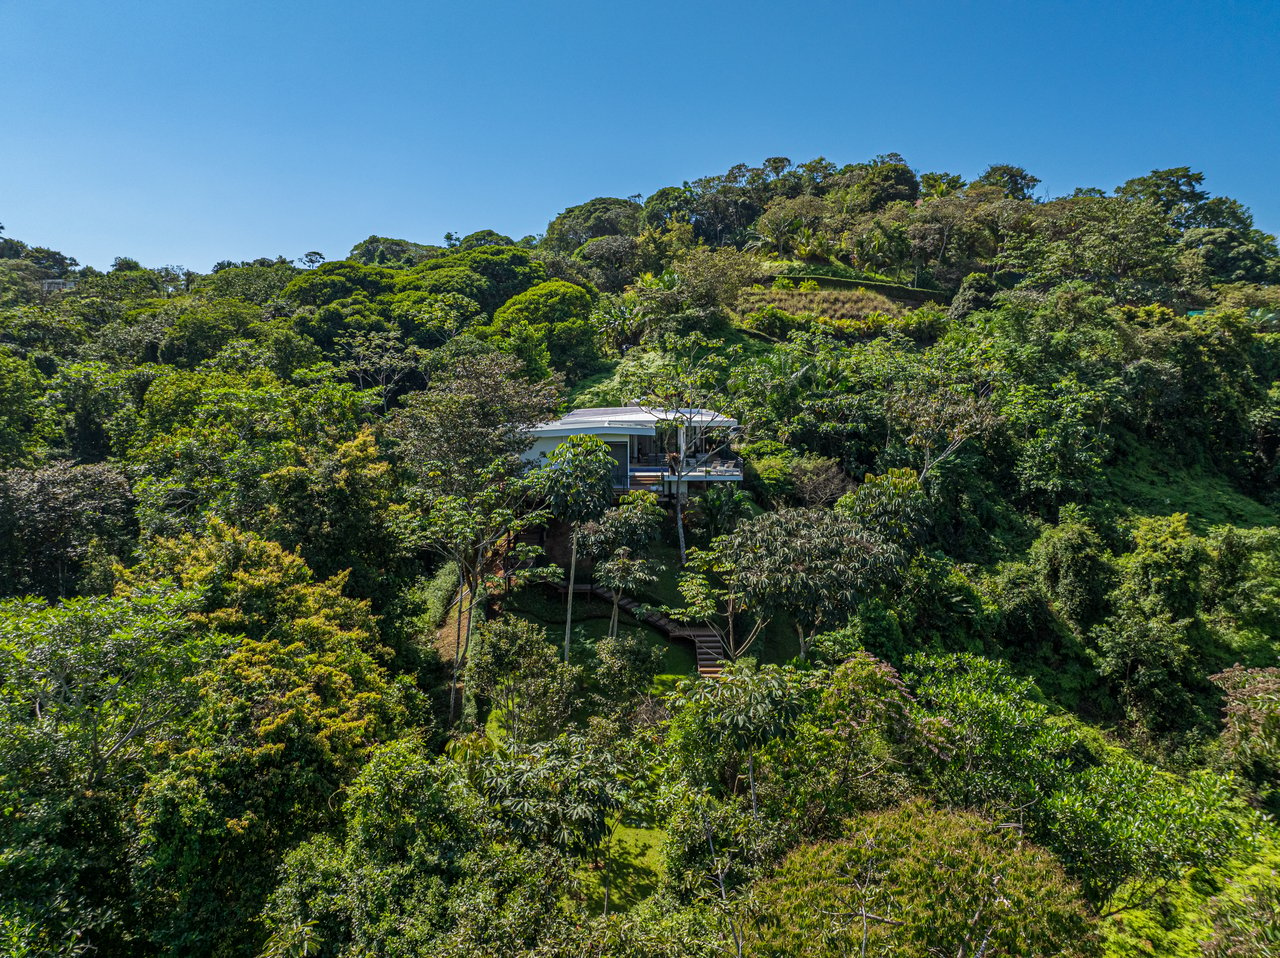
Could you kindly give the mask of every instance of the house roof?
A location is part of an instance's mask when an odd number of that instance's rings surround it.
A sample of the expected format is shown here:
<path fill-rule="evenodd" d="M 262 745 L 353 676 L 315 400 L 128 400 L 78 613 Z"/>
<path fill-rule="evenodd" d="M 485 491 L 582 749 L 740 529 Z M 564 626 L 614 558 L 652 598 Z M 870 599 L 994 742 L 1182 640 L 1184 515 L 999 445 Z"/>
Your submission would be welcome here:
<path fill-rule="evenodd" d="M 694 408 L 668 410 L 637 406 L 587 408 L 575 410 L 557 420 L 534 427 L 531 431 L 534 435 L 555 436 L 601 432 L 645 435 L 653 435 L 658 423 L 676 421 L 699 426 L 714 426 L 735 427 L 736 421 L 713 410 Z"/>

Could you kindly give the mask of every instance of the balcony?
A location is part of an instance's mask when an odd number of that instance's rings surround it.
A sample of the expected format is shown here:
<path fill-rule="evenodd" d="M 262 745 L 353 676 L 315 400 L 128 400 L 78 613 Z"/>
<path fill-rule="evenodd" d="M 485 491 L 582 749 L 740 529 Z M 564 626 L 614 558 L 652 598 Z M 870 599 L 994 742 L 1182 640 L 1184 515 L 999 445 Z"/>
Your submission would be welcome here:
<path fill-rule="evenodd" d="M 689 483 L 703 483 L 725 481 L 741 481 L 743 477 L 743 460 L 734 457 L 716 456 L 686 458 L 679 468 L 679 475 L 673 471 L 667 460 L 661 456 L 635 457 L 625 468 L 620 464 L 614 467 L 613 482 L 616 489 L 648 488 L 656 491 L 673 489 L 678 481 Z"/>

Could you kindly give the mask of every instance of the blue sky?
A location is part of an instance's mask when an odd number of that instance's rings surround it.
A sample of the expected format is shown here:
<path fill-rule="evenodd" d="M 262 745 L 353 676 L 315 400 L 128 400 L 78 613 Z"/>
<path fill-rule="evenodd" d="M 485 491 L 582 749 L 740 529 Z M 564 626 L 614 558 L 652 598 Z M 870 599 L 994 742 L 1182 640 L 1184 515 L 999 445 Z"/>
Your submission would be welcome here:
<path fill-rule="evenodd" d="M 776 3 L 710 0 L 633 4 L 600 2 L 385 2 L 129 0 L 0 0 L 0 219 L 8 235 L 62 250 L 100 268 L 119 255 L 206 270 L 217 260 L 322 252 L 334 259 L 370 233 L 437 243 L 444 232 L 491 228 L 516 236 L 541 231 L 556 212 L 595 196 L 643 193 L 773 155 L 850 162 L 897 150 L 919 171 L 946 170 L 972 177 L 995 161 L 1026 166 L 1053 196 L 1079 186 L 1109 187 L 1155 168 L 1188 165 L 1207 173 L 1206 188 L 1250 205 L 1261 227 L 1280 231 L 1280 2 L 846 2 Z"/>

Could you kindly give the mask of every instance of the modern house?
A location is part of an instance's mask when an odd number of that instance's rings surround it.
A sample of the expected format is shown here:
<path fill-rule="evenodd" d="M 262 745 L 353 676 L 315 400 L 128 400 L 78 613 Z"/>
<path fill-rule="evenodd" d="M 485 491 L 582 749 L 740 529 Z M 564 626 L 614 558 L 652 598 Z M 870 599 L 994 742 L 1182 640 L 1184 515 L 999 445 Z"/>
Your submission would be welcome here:
<path fill-rule="evenodd" d="M 727 449 L 730 441 L 739 428 L 736 421 L 712 410 L 693 408 L 668 410 L 632 405 L 620 407 L 588 408 L 576 410 L 559 419 L 533 428 L 534 442 L 526 457 L 533 461 L 541 459 L 570 435 L 593 434 L 609 445 L 616 462 L 612 479 L 616 490 L 649 489 L 667 496 L 716 482 L 741 482 L 744 464 Z"/>

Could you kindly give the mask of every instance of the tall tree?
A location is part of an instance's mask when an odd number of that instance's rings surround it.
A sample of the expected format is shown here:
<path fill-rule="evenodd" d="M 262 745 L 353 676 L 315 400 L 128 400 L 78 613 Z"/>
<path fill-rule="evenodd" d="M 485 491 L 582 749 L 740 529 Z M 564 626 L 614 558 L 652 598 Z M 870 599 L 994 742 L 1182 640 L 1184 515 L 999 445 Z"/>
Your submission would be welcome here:
<path fill-rule="evenodd" d="M 415 512 L 413 536 L 420 546 L 456 563 L 460 575 L 450 716 L 455 712 L 457 680 L 470 632 L 474 609 L 486 570 L 499 560 L 496 547 L 538 519 L 523 456 L 533 442 L 529 428 L 550 418 L 558 400 L 559 380 L 532 382 L 524 378 L 519 360 L 499 354 L 462 357 L 436 375 L 427 389 L 411 395 L 391 419 L 390 431 L 399 441 L 399 456 L 410 477 L 408 495 Z"/>
<path fill-rule="evenodd" d="M 723 397 L 723 385 L 729 363 L 720 340 L 709 340 L 698 334 L 673 338 L 664 344 L 666 348 L 655 363 L 631 366 L 625 369 L 623 387 L 644 407 L 653 411 L 677 430 L 680 444 L 674 482 L 675 513 L 681 564 L 687 560 L 684 524 L 684 508 L 687 497 L 687 478 L 693 470 L 685 451 L 705 446 L 711 434 L 717 434 L 722 446 L 730 440 L 727 420 L 716 414 L 715 409 Z"/>
<path fill-rule="evenodd" d="M 540 480 L 551 514 L 571 529 L 571 553 L 567 594 L 564 651 L 565 662 L 569 661 L 577 557 L 580 531 L 583 524 L 601 517 L 611 502 L 613 491 L 612 475 L 616 462 L 607 444 L 596 436 L 580 434 L 571 436 L 552 450 L 541 470 Z"/>

